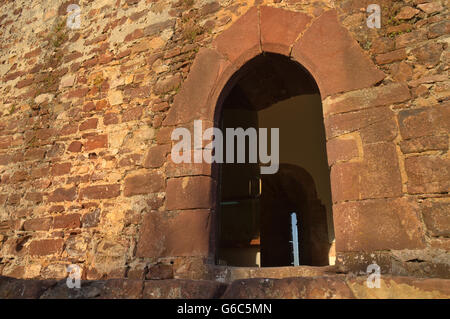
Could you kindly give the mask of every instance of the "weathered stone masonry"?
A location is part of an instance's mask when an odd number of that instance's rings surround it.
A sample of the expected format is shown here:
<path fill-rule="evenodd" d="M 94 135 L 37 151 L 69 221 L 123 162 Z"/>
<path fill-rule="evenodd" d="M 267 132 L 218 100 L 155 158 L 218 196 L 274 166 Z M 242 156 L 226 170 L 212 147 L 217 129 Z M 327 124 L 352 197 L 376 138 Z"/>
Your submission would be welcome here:
<path fill-rule="evenodd" d="M 213 232 L 216 176 L 214 167 L 204 164 L 177 165 L 170 161 L 170 132 L 177 126 L 192 127 L 194 119 L 203 119 L 213 124 L 217 119 L 228 82 L 241 66 L 262 52 L 282 53 L 306 67 L 318 84 L 323 102 L 332 191 L 338 268 L 343 272 L 363 270 L 375 260 L 387 274 L 449 278 L 450 210 L 449 130 L 450 126 L 449 81 L 449 23 L 448 1 L 415 0 L 395 1 L 375 1 L 382 6 L 382 29 L 367 29 L 365 8 L 373 1 L 272 1 L 166 1 L 134 0 L 49 2 L 29 1 L 0 1 L 0 100 L 2 116 L 0 128 L 0 275 L 18 278 L 52 279 L 65 277 L 67 264 L 79 264 L 83 269 L 83 279 L 93 280 L 114 278 L 149 279 L 162 271 L 165 278 L 208 279 L 212 278 Z M 68 3 L 78 3 L 82 9 L 80 30 L 69 30 L 65 24 Z"/>

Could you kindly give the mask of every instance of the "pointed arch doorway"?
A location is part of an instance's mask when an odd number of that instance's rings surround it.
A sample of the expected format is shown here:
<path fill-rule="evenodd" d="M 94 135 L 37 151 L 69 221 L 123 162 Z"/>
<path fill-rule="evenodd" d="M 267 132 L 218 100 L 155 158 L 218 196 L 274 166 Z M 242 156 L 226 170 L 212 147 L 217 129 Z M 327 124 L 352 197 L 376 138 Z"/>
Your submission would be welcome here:
<path fill-rule="evenodd" d="M 333 235 L 330 182 L 327 161 L 325 136 L 320 95 L 318 88 L 313 78 L 302 66 L 286 57 L 278 54 L 264 53 L 247 62 L 232 78 L 233 86 L 224 102 L 219 120 L 223 133 L 228 129 L 245 128 L 267 128 L 269 132 L 274 128 L 279 129 L 278 171 L 274 174 L 261 174 L 260 163 L 249 163 L 248 155 L 245 163 L 220 163 L 217 193 L 219 198 L 219 204 L 217 208 L 216 239 L 216 263 L 221 265 L 238 266 L 257 266 L 268 267 L 298 265 L 311 265 L 320 266 L 329 264 L 329 251 Z M 246 150 L 250 147 L 247 139 Z M 231 142 L 225 138 L 225 144 Z M 292 214 L 296 220 L 293 224 Z"/>
<path fill-rule="evenodd" d="M 163 123 L 163 128 L 172 129 L 178 127 L 192 127 L 194 120 L 202 120 L 210 125 L 219 126 L 224 104 L 235 84 L 242 67 L 254 58 L 264 53 L 272 53 L 282 55 L 304 67 L 312 76 L 317 84 L 324 107 L 323 114 L 327 142 L 336 136 L 334 129 L 329 126 L 334 113 L 326 108 L 327 97 L 347 92 L 376 86 L 386 75 L 376 67 L 345 28 L 340 24 L 336 10 L 327 10 L 317 17 L 312 17 L 305 14 L 272 7 L 260 6 L 251 8 L 227 29 L 218 35 L 208 47 L 199 50 L 188 75 L 174 101 Z M 195 228 L 196 236 L 191 239 L 187 235 L 182 248 L 177 248 L 177 256 L 183 256 L 203 259 L 209 264 L 218 259 L 216 224 L 220 197 L 217 193 L 218 171 L 215 165 L 201 164 L 178 166 L 170 165 L 167 184 L 166 210 L 177 212 L 183 210 L 183 218 L 191 219 Z M 362 236 L 349 229 L 336 229 L 336 252 L 346 248 L 346 235 L 358 240 Z M 331 181 L 332 190 L 339 189 L 348 176 L 336 174 Z M 338 215 L 332 215 L 335 225 L 345 223 L 346 217 L 341 210 Z M 336 149 L 332 152 L 334 157 L 345 156 L 345 150 Z M 155 256 L 151 253 L 142 252 L 143 256 Z M 333 206 L 340 204 L 333 198 Z M 190 226 L 186 225 L 185 233 L 189 232 Z M 357 170 L 352 176 L 360 174 Z"/>

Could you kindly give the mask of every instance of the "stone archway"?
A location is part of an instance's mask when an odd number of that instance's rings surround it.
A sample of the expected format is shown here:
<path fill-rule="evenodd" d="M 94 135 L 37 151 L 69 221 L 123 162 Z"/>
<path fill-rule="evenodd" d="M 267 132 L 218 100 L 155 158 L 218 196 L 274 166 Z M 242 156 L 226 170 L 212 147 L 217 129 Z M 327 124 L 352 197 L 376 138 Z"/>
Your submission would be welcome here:
<path fill-rule="evenodd" d="M 333 95 L 351 91 L 373 87 L 384 79 L 385 75 L 372 63 L 349 33 L 338 21 L 338 13 L 334 10 L 330 10 L 315 18 L 302 13 L 262 6 L 251 8 L 229 28 L 215 38 L 210 48 L 204 48 L 199 51 L 194 61 L 189 74 L 176 97 L 163 125 L 170 128 L 181 127 L 193 127 L 193 120 L 202 120 L 210 125 L 214 125 L 223 103 L 234 81 L 233 76 L 246 62 L 265 52 L 278 53 L 289 57 L 306 68 L 317 82 L 323 101 Z M 173 256 L 213 257 L 214 239 L 210 235 L 213 211 L 216 204 L 215 192 L 216 186 L 215 171 L 210 164 L 179 164 L 169 163 L 166 197 L 166 210 L 171 211 L 182 211 L 182 219 L 191 221 L 196 233 L 191 241 L 184 233 L 184 243 L 178 246 Z M 332 180 L 332 192 L 341 184 L 343 176 L 339 175 Z M 327 124 L 327 115 L 331 112 L 324 102 L 324 119 Z M 338 148 L 334 153 L 342 152 L 345 157 L 346 148 Z M 339 232 L 337 232 L 337 246 L 339 247 Z M 327 128 L 327 141 L 331 136 Z M 335 158 L 341 154 L 333 154 Z"/>

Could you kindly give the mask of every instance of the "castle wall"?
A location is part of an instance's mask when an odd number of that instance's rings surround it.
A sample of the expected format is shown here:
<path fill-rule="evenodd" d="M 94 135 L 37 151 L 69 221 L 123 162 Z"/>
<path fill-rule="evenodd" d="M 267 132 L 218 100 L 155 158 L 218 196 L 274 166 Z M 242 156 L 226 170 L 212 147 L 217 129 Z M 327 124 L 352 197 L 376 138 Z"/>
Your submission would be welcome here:
<path fill-rule="evenodd" d="M 264 5 L 305 13 L 310 17 L 309 26 L 322 17 L 325 22 L 310 37 L 318 43 L 328 30 L 323 15 L 336 9 L 338 19 L 370 61 L 383 73 L 376 85 L 364 86 L 364 81 L 379 75 L 357 73 L 343 77 L 342 83 L 328 83 L 322 93 L 332 189 L 337 258 L 343 270 L 357 269 L 375 259 L 389 272 L 410 273 L 422 276 L 449 276 L 450 222 L 450 201 L 449 138 L 450 116 L 448 68 L 450 55 L 448 50 L 450 24 L 447 1 L 377 1 L 382 7 L 382 29 L 367 29 L 365 9 L 372 1 L 297 1 L 291 0 L 207 1 L 197 0 L 163 1 L 140 0 L 48 1 L 0 1 L 0 270 L 0 275 L 19 278 L 64 278 L 68 264 L 81 265 L 84 279 L 117 278 L 142 278 L 145 272 L 162 264 L 178 278 L 202 278 L 207 263 L 212 261 L 211 242 L 198 234 L 209 230 L 213 209 L 208 206 L 214 198 L 210 186 L 215 178 L 208 167 L 180 167 L 170 161 L 172 123 L 167 118 L 200 50 L 214 46 L 213 41 L 255 6 Z M 73 2 L 81 7 L 81 29 L 71 29 L 66 26 L 66 7 Z M 197 73 L 205 90 L 217 80 L 198 68 Z M 325 67 L 317 71 L 319 87 L 334 71 Z M 197 199 L 196 205 L 186 210 L 182 202 Z M 414 260 L 422 260 L 430 268 L 418 267 Z M 333 65 L 334 61 L 323 59 L 324 65 Z M 274 30 L 281 20 L 272 20 Z M 185 193 L 186 185 L 195 193 Z M 345 92 L 336 88 L 346 86 Z"/>

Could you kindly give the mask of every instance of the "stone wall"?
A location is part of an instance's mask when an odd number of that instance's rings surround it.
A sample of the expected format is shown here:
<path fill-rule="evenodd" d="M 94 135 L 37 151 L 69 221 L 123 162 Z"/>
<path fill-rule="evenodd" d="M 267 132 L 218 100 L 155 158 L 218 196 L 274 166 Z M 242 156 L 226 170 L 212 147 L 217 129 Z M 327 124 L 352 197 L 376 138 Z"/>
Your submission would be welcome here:
<path fill-rule="evenodd" d="M 338 276 L 304 277 L 276 279 L 265 279 L 259 278 L 238 280 L 228 283 L 204 280 L 160 280 L 114 279 L 83 282 L 80 288 L 68 288 L 65 280 L 58 281 L 50 279 L 42 280 L 29 279 L 23 280 L 0 276 L 0 299 L 7 299 L 169 299 L 303 299 L 450 299 L 449 279 L 420 279 L 408 277 L 397 277 L 389 276 L 381 278 L 379 288 L 368 288 L 365 278 L 340 275 Z"/>
<path fill-rule="evenodd" d="M 174 165 L 170 160 L 170 135 L 174 125 L 174 97 L 189 89 L 212 90 L 217 79 L 205 70 L 209 65 L 197 65 L 195 72 L 190 72 L 194 60 L 202 49 L 216 46 L 219 37 L 249 11 L 259 19 L 263 10 L 268 16 L 266 30 L 276 30 L 281 18 L 262 5 L 303 13 L 306 18 L 293 29 L 316 27 L 309 32 L 311 43 L 319 43 L 336 29 L 326 27 L 336 13 L 344 31 L 338 34 L 357 47 L 376 68 L 368 73 L 356 71 L 358 60 L 343 47 L 326 47 L 332 51 L 317 52 L 323 62 L 315 72 L 322 93 L 334 207 L 337 260 L 343 271 L 361 270 L 375 259 L 385 272 L 426 276 L 449 277 L 450 221 L 450 201 L 449 138 L 450 114 L 448 68 L 450 55 L 448 47 L 450 26 L 447 0 L 368 1 L 220 0 L 194 0 L 6 1 L 0 2 L 0 260 L 0 276 L 43 279 L 67 277 L 66 266 L 75 263 L 83 268 L 82 278 L 89 280 L 116 278 L 142 279 L 163 265 L 177 278 L 203 278 L 213 255 L 211 239 L 201 235 L 211 229 L 214 177 L 209 166 Z M 370 2 L 382 5 L 382 29 L 368 29 L 364 10 Z M 81 9 L 81 29 L 66 28 L 66 9 L 69 3 L 78 3 Z M 234 58 L 235 47 L 218 47 L 224 54 L 220 59 L 219 69 Z M 293 48 L 268 41 L 267 51 Z M 198 89 L 186 83 L 189 74 L 201 80 Z M 335 74 L 341 63 L 354 69 L 348 74 Z M 280 35 L 278 42 L 298 40 L 295 34 Z M 185 112 L 197 115 L 189 107 L 199 102 L 193 97 Z M 241 46 L 260 40 L 247 37 Z M 304 55 L 306 43 L 293 54 Z M 337 82 L 325 82 L 327 77 L 336 78 Z M 186 210 L 185 202 L 196 204 Z"/>

